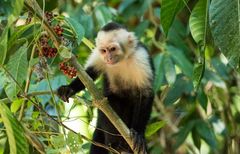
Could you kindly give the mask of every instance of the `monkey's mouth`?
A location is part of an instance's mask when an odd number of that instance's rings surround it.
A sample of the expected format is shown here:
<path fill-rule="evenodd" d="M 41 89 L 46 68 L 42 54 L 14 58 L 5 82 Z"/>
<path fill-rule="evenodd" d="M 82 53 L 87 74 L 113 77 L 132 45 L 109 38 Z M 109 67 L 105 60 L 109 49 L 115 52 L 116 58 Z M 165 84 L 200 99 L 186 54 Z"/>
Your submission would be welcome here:
<path fill-rule="evenodd" d="M 114 59 L 107 59 L 106 62 L 106 64 L 111 65 L 113 65 L 117 63 L 118 62 Z"/>
<path fill-rule="evenodd" d="M 109 65 L 113 65 L 117 62 L 113 61 L 107 61 L 106 63 Z"/>

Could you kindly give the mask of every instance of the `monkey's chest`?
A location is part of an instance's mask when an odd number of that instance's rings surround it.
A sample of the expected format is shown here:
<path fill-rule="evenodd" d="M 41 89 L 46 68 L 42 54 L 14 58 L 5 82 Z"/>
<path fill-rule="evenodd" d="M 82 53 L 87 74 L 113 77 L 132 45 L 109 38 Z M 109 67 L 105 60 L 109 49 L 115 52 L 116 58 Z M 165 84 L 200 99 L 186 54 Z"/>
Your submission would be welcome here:
<path fill-rule="evenodd" d="M 122 72 L 118 71 L 120 72 L 109 72 L 106 74 L 108 82 L 109 90 L 113 92 L 131 91 L 136 91 L 136 89 L 142 89 L 148 85 L 149 85 L 149 82 L 147 78 L 144 78 L 144 75 L 140 74 L 136 75 L 136 72 Z"/>

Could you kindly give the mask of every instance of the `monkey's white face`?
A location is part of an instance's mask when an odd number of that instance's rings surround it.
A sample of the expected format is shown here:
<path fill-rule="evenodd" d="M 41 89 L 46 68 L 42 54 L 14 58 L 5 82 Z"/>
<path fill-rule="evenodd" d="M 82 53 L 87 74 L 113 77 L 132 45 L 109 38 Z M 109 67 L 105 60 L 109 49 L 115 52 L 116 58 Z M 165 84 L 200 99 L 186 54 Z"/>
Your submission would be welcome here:
<path fill-rule="evenodd" d="M 97 49 L 99 52 L 103 61 L 108 65 L 112 65 L 116 64 L 120 62 L 124 59 L 128 57 L 128 56 L 132 50 L 130 50 L 136 46 L 135 42 L 136 42 L 134 34 L 122 29 L 119 30 L 110 31 L 108 32 L 100 31 L 96 39 L 96 43 Z"/>
<path fill-rule="evenodd" d="M 106 64 L 111 65 L 115 64 L 121 61 L 124 57 L 124 56 L 121 46 L 120 47 L 119 43 L 113 42 L 114 43 L 109 43 L 109 44 L 104 46 L 104 45 L 99 46 L 98 49 L 103 60 Z"/>

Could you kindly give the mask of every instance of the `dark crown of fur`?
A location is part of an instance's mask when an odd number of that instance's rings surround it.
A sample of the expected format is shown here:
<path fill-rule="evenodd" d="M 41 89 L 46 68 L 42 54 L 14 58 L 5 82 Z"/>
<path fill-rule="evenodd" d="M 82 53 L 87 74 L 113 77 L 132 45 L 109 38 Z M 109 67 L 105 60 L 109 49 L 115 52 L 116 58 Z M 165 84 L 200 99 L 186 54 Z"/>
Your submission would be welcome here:
<path fill-rule="evenodd" d="M 107 24 L 101 28 L 101 31 L 105 31 L 106 32 L 119 29 L 125 29 L 127 28 L 122 25 L 115 22 L 111 22 Z"/>

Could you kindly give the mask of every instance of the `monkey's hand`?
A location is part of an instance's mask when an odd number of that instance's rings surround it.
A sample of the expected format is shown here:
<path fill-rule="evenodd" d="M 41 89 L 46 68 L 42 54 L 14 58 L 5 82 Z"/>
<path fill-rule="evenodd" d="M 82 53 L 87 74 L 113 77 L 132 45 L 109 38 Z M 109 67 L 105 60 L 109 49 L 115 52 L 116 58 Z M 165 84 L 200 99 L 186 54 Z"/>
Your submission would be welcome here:
<path fill-rule="evenodd" d="M 68 102 L 68 100 L 71 96 L 75 94 L 75 91 L 70 87 L 66 85 L 62 86 L 57 89 L 57 94 L 63 101 Z"/>
<path fill-rule="evenodd" d="M 145 140 L 143 136 L 144 135 L 139 134 L 133 129 L 131 127 L 130 131 L 130 135 L 134 142 L 134 151 L 136 150 L 138 154 L 147 154 L 147 149 Z"/>

